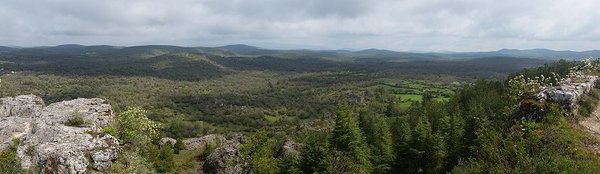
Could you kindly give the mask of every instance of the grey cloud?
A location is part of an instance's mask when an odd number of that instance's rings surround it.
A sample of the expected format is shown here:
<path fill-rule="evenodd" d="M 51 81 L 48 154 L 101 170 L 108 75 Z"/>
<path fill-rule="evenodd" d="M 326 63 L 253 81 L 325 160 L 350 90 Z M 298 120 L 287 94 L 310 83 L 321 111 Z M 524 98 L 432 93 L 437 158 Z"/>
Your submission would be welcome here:
<path fill-rule="evenodd" d="M 367 12 L 368 2 L 359 0 L 277 0 L 257 0 L 253 1 L 243 0 L 234 0 L 225 2 L 212 0 L 206 0 L 204 4 L 215 13 L 222 13 L 236 16 L 249 17 L 264 19 L 287 20 L 295 20 L 309 18 L 319 18 L 332 16 L 342 18 L 352 18 L 358 16 L 363 13 Z"/>
<path fill-rule="evenodd" d="M 96 1 L 92 0 L 21 0 L 17 1 L 4 1 L 0 7 L 0 45 L 20 45 L 24 46 L 53 45 L 67 43 L 126 45 L 141 44 L 170 44 L 191 46 L 242 43 L 249 43 L 264 47 L 283 48 L 298 46 L 309 48 L 384 48 L 398 50 L 448 50 L 467 51 L 490 50 L 505 48 L 531 48 L 542 47 L 573 50 L 596 49 L 600 35 L 600 2 L 589 0 L 576 1 L 562 0 L 553 1 L 537 0 L 526 1 L 518 0 L 497 1 L 493 0 L 459 0 L 455 1 L 439 0 L 284 0 L 135 0 L 128 1 L 116 0 Z"/>

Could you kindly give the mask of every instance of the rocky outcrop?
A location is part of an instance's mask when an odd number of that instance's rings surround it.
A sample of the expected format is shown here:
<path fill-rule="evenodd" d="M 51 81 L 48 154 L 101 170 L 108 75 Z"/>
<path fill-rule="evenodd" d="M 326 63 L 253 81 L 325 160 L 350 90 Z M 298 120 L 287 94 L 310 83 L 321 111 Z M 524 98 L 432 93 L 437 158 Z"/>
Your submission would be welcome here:
<path fill-rule="evenodd" d="M 513 113 L 515 120 L 532 119 L 541 119 L 549 109 L 550 103 L 556 103 L 566 109 L 575 110 L 578 102 L 583 96 L 591 91 L 600 83 L 600 79 L 596 76 L 578 76 L 574 78 L 567 78 L 561 82 L 556 86 L 545 87 L 533 94 L 524 96 L 518 106 Z"/>
<path fill-rule="evenodd" d="M 239 149 L 241 145 L 238 141 L 231 140 L 227 140 L 223 145 L 213 150 L 213 151 L 207 158 L 204 164 L 203 169 L 204 172 L 214 174 L 239 174 L 243 173 L 243 163 L 241 158 Z"/>
<path fill-rule="evenodd" d="M 226 140 L 224 136 L 219 134 L 210 134 L 200 137 L 196 138 L 192 138 L 183 140 L 183 144 L 185 145 L 186 150 L 191 150 L 205 147 L 208 145 L 218 145 L 225 142 Z"/>
<path fill-rule="evenodd" d="M 175 145 L 177 141 L 178 140 L 168 137 L 164 137 L 159 140 L 159 144 L 161 147 L 168 143 L 170 143 L 171 146 Z"/>
<path fill-rule="evenodd" d="M 221 146 L 213 150 L 206 160 L 203 167 L 203 172 L 207 173 L 224 174 L 240 174 L 245 172 L 243 168 L 248 167 L 248 163 L 244 162 L 240 154 L 240 148 L 242 144 L 246 143 L 247 137 L 242 134 L 236 133 L 229 135 L 227 139 L 223 141 Z M 283 158 L 292 155 L 297 155 L 300 153 L 299 151 L 302 145 L 288 138 L 281 147 L 278 153 L 279 158 Z"/>
<path fill-rule="evenodd" d="M 0 150 L 3 150 L 9 147 L 13 139 L 17 139 L 21 137 L 30 132 L 32 127 L 31 122 L 34 118 L 38 117 L 44 105 L 43 99 L 32 95 L 23 95 L 12 98 L 0 98 Z"/>
<path fill-rule="evenodd" d="M 227 134 L 226 139 L 229 140 L 235 141 L 243 144 L 247 142 L 248 137 L 245 135 L 241 133 L 235 132 Z"/>
<path fill-rule="evenodd" d="M 585 94 L 589 92 L 596 87 L 598 82 L 600 82 L 596 76 L 582 76 L 577 78 L 577 82 L 573 82 L 572 78 L 568 78 L 561 83 L 557 86 L 547 87 L 543 89 L 537 93 L 536 98 L 540 101 L 549 101 L 562 104 L 570 108 L 574 108 L 577 104 L 577 101 Z"/>
<path fill-rule="evenodd" d="M 238 133 L 231 133 L 230 135 L 224 136 L 220 134 L 212 134 L 206 135 L 202 137 L 183 140 L 183 142 L 187 150 L 199 149 L 200 148 L 205 148 L 210 145 L 214 147 L 219 146 L 213 150 L 206 159 L 203 166 L 202 171 L 206 173 L 227 174 L 236 174 L 243 173 L 243 167 L 244 165 L 240 155 L 239 151 L 241 144 L 245 143 L 247 137 L 242 134 Z"/>
<path fill-rule="evenodd" d="M 0 150 L 4 150 L 13 139 L 19 139 L 21 143 L 17 148 L 17 155 L 21 160 L 21 167 L 25 168 L 40 167 L 43 173 L 87 173 L 89 169 L 102 171 L 108 169 L 117 156 L 118 141 L 112 136 L 101 132 L 101 128 L 110 124 L 114 115 L 111 106 L 101 99 L 78 99 L 51 104 L 44 107 L 44 103 L 41 98 L 31 95 L 1 98 L 0 109 L 0 146 Z M 64 124 L 74 119 L 80 119 L 79 124 Z"/>
<path fill-rule="evenodd" d="M 299 151 L 302 145 L 290 139 L 287 139 L 281 147 L 279 151 L 278 156 L 281 158 L 283 158 L 290 155 L 298 155 L 299 153 Z"/>

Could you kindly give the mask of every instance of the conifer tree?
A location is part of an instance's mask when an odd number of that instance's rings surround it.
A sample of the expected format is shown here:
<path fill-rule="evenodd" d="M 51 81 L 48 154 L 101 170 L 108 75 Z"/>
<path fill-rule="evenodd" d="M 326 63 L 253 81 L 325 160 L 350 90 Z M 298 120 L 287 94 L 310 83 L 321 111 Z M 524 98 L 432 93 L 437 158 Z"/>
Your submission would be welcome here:
<path fill-rule="evenodd" d="M 404 171 L 409 168 L 412 156 L 411 155 L 410 145 L 411 137 L 411 129 L 407 117 L 398 117 L 391 120 L 391 125 L 393 143 L 394 153 L 395 160 L 392 167 L 394 171 L 401 173 L 409 173 Z"/>
<path fill-rule="evenodd" d="M 341 152 L 342 155 L 349 158 L 354 164 L 352 164 L 351 168 L 356 169 L 355 173 L 369 173 L 373 170 L 369 159 L 369 154 L 368 147 L 365 145 L 364 140 L 356 119 L 353 115 L 349 107 L 345 104 L 340 104 L 337 109 L 336 113 L 335 124 L 332 137 L 332 145 L 335 150 Z"/>
<path fill-rule="evenodd" d="M 393 160 L 392 137 L 388 124 L 383 116 L 372 113 L 374 112 L 369 111 L 366 105 L 361 105 L 361 107 L 359 110 L 359 124 L 365 137 L 366 142 L 369 146 L 371 153 L 371 162 L 374 168 L 374 173 L 386 173 L 390 168 L 390 164 Z"/>
<path fill-rule="evenodd" d="M 246 173 L 271 174 L 278 172 L 278 160 L 273 156 L 273 152 L 272 147 L 274 143 L 272 139 L 269 138 L 265 130 L 259 129 L 245 144 L 240 147 L 240 153 L 242 157 L 249 164 L 246 167 Z"/>

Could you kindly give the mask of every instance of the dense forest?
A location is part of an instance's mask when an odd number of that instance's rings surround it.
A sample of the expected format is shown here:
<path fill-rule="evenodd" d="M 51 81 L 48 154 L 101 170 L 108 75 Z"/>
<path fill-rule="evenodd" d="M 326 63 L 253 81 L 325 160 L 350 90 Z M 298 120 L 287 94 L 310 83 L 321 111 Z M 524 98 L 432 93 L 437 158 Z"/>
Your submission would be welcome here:
<path fill-rule="evenodd" d="M 89 98 L 97 97 L 107 99 L 118 112 L 117 123 L 104 131 L 118 138 L 123 145 L 121 155 L 110 171 L 116 173 L 188 173 L 201 166 L 202 162 L 215 147 L 210 147 L 196 151 L 182 151 L 182 145 L 158 146 L 160 137 L 183 139 L 217 133 L 221 134 L 242 133 L 250 138 L 239 148 L 245 173 L 589 173 L 600 171 L 600 159 L 587 147 L 598 140 L 571 125 L 590 114 L 590 108 L 580 114 L 572 114 L 572 110 L 555 105 L 543 106 L 546 111 L 540 119 L 515 119 L 514 110 L 531 89 L 521 79 L 535 79 L 539 77 L 565 78 L 575 68 L 584 69 L 584 62 L 560 60 L 552 63 L 544 60 L 506 57 L 485 57 L 456 60 L 399 61 L 366 56 L 349 59 L 335 59 L 326 56 L 310 55 L 287 57 L 269 53 L 247 51 L 245 55 L 226 48 L 200 52 L 178 47 L 155 47 L 114 48 L 106 47 L 86 47 L 81 51 L 69 52 L 72 48 L 27 49 L 0 53 L 2 79 L 0 97 L 30 94 L 41 96 L 45 101 L 52 102 L 84 97 Z M 278 152 L 286 140 L 302 144 L 298 154 L 282 157 Z M 0 155 L 0 169 L 9 169 L 14 163 L 14 153 L 9 149 Z M 582 101 L 581 105 L 594 107 L 600 97 L 600 91 L 594 91 Z M 535 81 L 545 85 L 558 81 Z M 591 73 L 598 74 L 597 69 L 590 69 Z"/>
<path fill-rule="evenodd" d="M 316 131 L 306 131 L 298 135 L 304 144 L 298 156 L 290 162 L 282 161 L 278 167 L 251 169 L 252 172 L 283 173 L 468 173 L 594 173 L 600 170 L 598 157 L 589 149 L 589 145 L 597 143 L 596 139 L 578 129 L 571 126 L 575 120 L 589 116 L 581 113 L 571 114 L 572 110 L 556 105 L 549 105 L 541 118 L 519 120 L 513 111 L 517 106 L 521 98 L 515 94 L 527 92 L 527 88 L 521 88 L 524 83 L 518 82 L 481 80 L 464 87 L 447 101 L 424 100 L 410 109 L 402 111 L 395 108 L 396 98 L 381 94 L 379 99 L 352 104 L 342 100 L 338 105 L 331 125 Z M 534 69 L 529 69 L 512 75 L 533 79 L 549 72 L 555 72 L 558 77 L 565 77 L 571 68 L 581 66 L 574 62 L 561 62 Z M 597 103 L 600 95 L 597 90 L 581 101 L 581 105 Z M 264 132 L 259 131 L 252 136 L 263 140 L 256 142 L 270 141 Z M 273 156 L 255 156 L 255 158 L 273 158 Z"/>
<path fill-rule="evenodd" d="M 548 61 L 534 59 L 501 57 L 489 57 L 456 61 L 422 61 L 400 62 L 371 58 L 368 62 L 358 56 L 353 62 L 340 58 L 333 60 L 321 57 L 306 57 L 298 58 L 263 56 L 251 57 L 239 54 L 229 57 L 189 50 L 189 48 L 165 46 L 145 46 L 116 49 L 106 46 L 95 46 L 83 47 L 67 45 L 47 48 L 31 48 L 0 54 L 0 60 L 5 73 L 17 72 L 3 78 L 4 83 L 0 96 L 14 96 L 20 94 L 34 94 L 40 96 L 48 103 L 82 97 L 98 97 L 107 99 L 120 110 L 128 106 L 139 106 L 149 111 L 149 118 L 168 124 L 177 124 L 173 129 L 181 129 L 166 131 L 170 137 L 192 137 L 211 132 L 218 132 L 222 130 L 251 132 L 257 128 L 297 124 L 311 119 L 331 116 L 335 109 L 335 105 L 342 97 L 358 99 L 373 95 L 378 89 L 386 91 L 394 90 L 396 95 L 402 96 L 413 101 L 404 102 L 405 108 L 415 101 L 420 100 L 424 91 L 437 90 L 447 94 L 445 98 L 462 84 L 479 79 L 503 78 L 509 73 L 525 68 L 544 64 Z M 221 50 L 221 52 L 232 52 L 237 50 Z M 395 84 L 405 84 L 402 87 Z"/>

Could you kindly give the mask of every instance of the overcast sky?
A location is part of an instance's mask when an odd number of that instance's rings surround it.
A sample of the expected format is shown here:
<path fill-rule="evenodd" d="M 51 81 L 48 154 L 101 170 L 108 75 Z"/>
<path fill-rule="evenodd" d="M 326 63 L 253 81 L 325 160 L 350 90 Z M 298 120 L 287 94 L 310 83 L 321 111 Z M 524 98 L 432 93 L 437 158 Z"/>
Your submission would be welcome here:
<path fill-rule="evenodd" d="M 563 50 L 581 50 L 600 49 L 600 1 L 588 0 L 381 0 L 175 0 L 0 0 L 0 45 L 31 46 L 41 46 L 74 43 L 87 45 L 104 44 L 121 46 L 151 44 L 166 44 L 186 46 L 212 46 L 241 43 L 270 48 L 349 49 L 378 48 L 406 51 L 472 51 L 495 50 L 503 48 L 545 48 Z"/>

